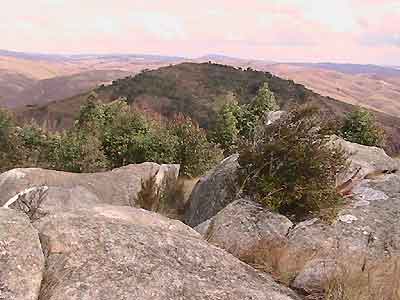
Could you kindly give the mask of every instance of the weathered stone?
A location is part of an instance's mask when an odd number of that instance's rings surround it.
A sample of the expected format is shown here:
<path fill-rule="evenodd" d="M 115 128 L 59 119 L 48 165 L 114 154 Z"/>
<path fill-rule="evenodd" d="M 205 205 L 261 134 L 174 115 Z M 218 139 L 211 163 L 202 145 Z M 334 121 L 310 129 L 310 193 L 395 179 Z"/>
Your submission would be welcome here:
<path fill-rule="evenodd" d="M 309 293 L 321 291 L 321 287 L 324 287 L 329 285 L 330 280 L 332 280 L 332 274 L 334 274 L 338 267 L 336 261 L 332 259 L 333 260 L 326 259 L 324 260 L 316 259 L 308 262 L 304 267 L 303 271 L 297 276 L 292 284 L 294 288 L 303 290 Z"/>
<path fill-rule="evenodd" d="M 327 280 L 335 277 L 339 271 L 348 274 L 356 273 L 377 261 L 382 261 L 389 257 L 398 257 L 400 253 L 398 238 L 400 234 L 400 194 L 389 194 L 384 197 L 376 197 L 379 185 L 388 180 L 394 182 L 397 175 L 387 175 L 376 179 L 363 181 L 358 189 L 359 193 L 354 199 L 348 199 L 348 204 L 340 211 L 336 221 L 331 225 L 325 224 L 319 221 L 315 223 L 305 224 L 300 223 L 288 236 L 287 248 L 283 251 L 278 264 L 279 273 L 291 273 L 295 279 L 294 286 L 308 291 L 317 289 L 322 290 Z M 320 286 L 318 286 L 317 274 L 324 274 L 324 278 L 320 278 Z M 360 205 L 359 197 L 369 204 Z M 336 262 L 340 269 L 332 267 L 332 261 Z M 394 275 L 387 273 L 387 279 Z"/>
<path fill-rule="evenodd" d="M 264 117 L 264 121 L 263 119 L 265 125 L 269 125 L 275 122 L 280 119 L 280 118 L 286 114 L 286 111 L 274 111 L 270 112 L 267 112 Z"/>
<path fill-rule="evenodd" d="M 351 187 L 355 186 L 358 182 L 367 177 L 382 174 L 388 174 L 400 172 L 400 161 L 387 155 L 383 149 L 375 147 L 371 147 L 349 142 L 335 136 L 332 139 L 333 143 L 343 148 L 349 157 L 350 164 L 346 171 L 341 174 L 338 178 L 338 186 L 350 181 L 353 183 Z"/>
<path fill-rule="evenodd" d="M 44 269 L 44 258 L 39 238 L 38 233 L 24 214 L 16 211 L 4 208 L 0 208 L 0 300 L 34 300 L 38 299 L 42 278 L 42 272 Z"/>
<path fill-rule="evenodd" d="M 285 217 L 273 214 L 255 204 L 242 200 L 234 202 L 221 211 L 214 217 L 208 220 L 196 228 L 209 242 L 227 250 L 237 257 L 262 269 L 269 271 L 283 281 L 307 292 L 322 291 L 328 282 L 334 278 L 339 271 L 348 274 L 354 274 L 366 268 L 377 269 L 371 266 L 377 261 L 385 261 L 387 257 L 395 258 L 400 256 L 400 195 L 399 190 L 400 176 L 393 174 L 389 174 L 370 179 L 364 179 L 359 185 L 353 198 L 346 198 L 347 203 L 338 213 L 336 220 L 329 224 L 318 219 L 313 219 L 302 222 L 291 228 L 290 223 Z M 390 278 L 393 274 L 375 276 Z"/>
<path fill-rule="evenodd" d="M 5 205 L 8 207 L 17 207 L 10 199 L 19 193 L 25 193 L 28 198 L 33 193 L 39 189 L 47 186 L 47 192 L 41 204 L 44 209 L 51 211 L 87 207 L 104 204 L 123 205 L 134 205 L 136 197 L 142 186 L 141 182 L 147 180 L 152 176 L 156 176 L 156 183 L 161 185 L 165 176 L 172 176 L 177 179 L 179 171 L 179 165 L 160 165 L 153 163 L 142 163 L 144 164 L 130 165 L 106 172 L 77 174 L 36 168 L 16 169 L 6 172 L 0 175 L 0 205 Z"/>
<path fill-rule="evenodd" d="M 194 227 L 212 217 L 222 209 L 235 200 L 238 189 L 236 180 L 237 176 L 236 174 L 238 167 L 238 155 L 232 155 L 224 160 L 206 175 L 200 179 L 194 188 L 188 202 L 189 203 L 185 214 L 185 223 L 192 227 Z"/>
<path fill-rule="evenodd" d="M 277 284 L 267 275 L 258 272 L 226 252 L 205 242 L 198 233 L 178 221 L 174 221 L 150 212 L 129 207 L 118 207 L 107 206 L 55 213 L 37 221 L 36 226 L 46 241 L 46 251 L 48 255 L 47 269 L 45 273 L 46 279 L 42 288 L 42 297 L 47 300 L 87 300 L 132 299 L 151 300 L 163 299 L 241 300 L 245 299 L 260 300 L 282 300 L 299 299 L 292 291 Z"/>
<path fill-rule="evenodd" d="M 263 266 L 263 269 L 273 270 L 273 262 L 269 259 L 274 256 L 273 252 L 283 247 L 289 230 L 293 225 L 291 221 L 284 216 L 271 212 L 252 201 L 241 199 L 230 204 L 215 216 L 195 228 L 210 243 L 226 250 L 243 261 L 250 264 L 258 266 Z"/>

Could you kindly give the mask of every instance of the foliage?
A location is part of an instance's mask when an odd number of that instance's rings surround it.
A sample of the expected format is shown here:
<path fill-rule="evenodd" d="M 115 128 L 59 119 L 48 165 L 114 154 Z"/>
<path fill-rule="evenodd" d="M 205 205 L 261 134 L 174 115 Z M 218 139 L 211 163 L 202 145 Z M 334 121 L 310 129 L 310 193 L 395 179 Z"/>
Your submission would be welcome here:
<path fill-rule="evenodd" d="M 190 177 L 196 177 L 203 174 L 221 160 L 223 156 L 221 150 L 214 144 L 208 141 L 205 130 L 199 127 L 199 125 L 190 118 L 179 114 L 174 120 L 169 122 L 167 126 L 171 134 L 177 138 L 175 162 L 181 164 L 181 169 L 183 174 Z"/>
<path fill-rule="evenodd" d="M 352 142 L 368 146 L 372 146 L 383 147 L 385 138 L 384 131 L 377 123 L 374 115 L 370 112 L 361 108 L 359 108 L 347 114 L 345 118 L 344 123 L 341 129 L 341 134 L 343 138 L 351 142 Z"/>
<path fill-rule="evenodd" d="M 15 167 L 24 167 L 37 166 L 41 160 L 45 158 L 47 154 L 47 135 L 41 128 L 34 124 L 28 125 L 21 127 L 16 126 L 15 120 L 11 114 L 5 111 L 0 110 L 0 172 Z"/>
<path fill-rule="evenodd" d="M 251 109 L 254 115 L 258 116 L 259 118 L 263 116 L 266 112 L 279 110 L 279 106 L 278 105 L 274 94 L 269 88 L 268 82 L 265 82 L 260 88 L 256 96 L 253 100 L 251 104 Z"/>
<path fill-rule="evenodd" d="M 53 136 L 49 148 L 48 163 L 50 164 L 49 168 L 71 172 L 93 172 L 107 170 L 108 162 L 101 148 L 101 141 L 94 135 L 85 134 L 84 132 L 79 132 L 72 131 L 61 133 L 63 134 Z"/>
<path fill-rule="evenodd" d="M 244 192 L 272 209 L 295 219 L 300 219 L 330 207 L 334 207 L 341 199 L 335 189 L 335 178 L 345 165 L 345 156 L 343 151 L 328 143 L 331 127 L 329 122 L 324 122 L 317 108 L 310 106 L 292 108 L 285 116 L 270 125 L 264 127 L 262 131 L 258 133 L 258 139 L 245 141 L 239 146 L 240 179 Z"/>
<path fill-rule="evenodd" d="M 225 104 L 218 113 L 212 136 L 213 141 L 219 144 L 224 151 L 225 156 L 232 154 L 236 150 L 238 138 L 250 139 L 254 135 L 255 129 L 267 112 L 277 110 L 279 109 L 273 92 L 269 90 L 268 82 L 264 82 L 254 99 L 248 104 L 243 104 L 241 105 L 236 102 Z"/>
<path fill-rule="evenodd" d="M 12 133 L 12 129 L 14 125 L 11 117 L 9 113 L 3 110 L 0 110 L 0 171 L 6 168 L 6 165 L 9 163 L 10 157 L 13 152 L 13 146 L 11 140 Z"/>
<path fill-rule="evenodd" d="M 100 103 L 95 93 L 92 93 L 83 107 L 72 129 L 59 133 L 50 133 L 33 124 L 17 127 L 10 114 L 0 111 L 0 172 L 15 167 L 36 166 L 71 172 L 95 172 L 119 167 L 129 164 L 150 161 L 158 163 L 177 163 L 181 164 L 182 175 L 191 176 L 199 176 L 213 166 L 221 157 L 221 151 L 216 145 L 208 141 L 205 131 L 188 117 L 180 116 L 171 122 L 155 121 L 150 120 L 142 113 L 132 108 L 127 104 L 126 99 L 120 99 L 107 104 Z"/>
<path fill-rule="evenodd" d="M 237 112 L 240 108 L 236 102 L 232 104 L 225 104 L 221 109 L 217 117 L 216 122 L 212 134 L 212 140 L 220 145 L 224 151 L 224 155 L 227 156 L 231 154 L 235 151 L 235 147 L 239 133 L 238 125 Z"/>

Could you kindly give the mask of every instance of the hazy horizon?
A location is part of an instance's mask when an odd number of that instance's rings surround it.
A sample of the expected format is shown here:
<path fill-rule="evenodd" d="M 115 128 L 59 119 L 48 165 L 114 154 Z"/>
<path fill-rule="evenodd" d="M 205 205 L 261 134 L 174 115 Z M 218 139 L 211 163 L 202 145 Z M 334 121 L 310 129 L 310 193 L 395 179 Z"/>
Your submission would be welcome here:
<path fill-rule="evenodd" d="M 0 49 L 21 52 L 57 54 L 137 54 L 175 56 L 192 58 L 202 56 L 210 53 L 245 59 L 258 59 L 281 62 L 323 62 L 388 65 L 400 65 L 400 29 L 397 25 L 400 18 L 400 0 L 339 0 L 329 3 L 316 0 L 251 0 L 238 4 L 225 0 L 216 1 L 206 0 L 201 3 L 194 1 L 140 1 L 119 0 L 111 2 L 103 0 L 40 0 L 27 3 L 23 0 L 14 0 L 6 5 L 0 13 L 1 20 L 0 31 L 2 38 Z"/>

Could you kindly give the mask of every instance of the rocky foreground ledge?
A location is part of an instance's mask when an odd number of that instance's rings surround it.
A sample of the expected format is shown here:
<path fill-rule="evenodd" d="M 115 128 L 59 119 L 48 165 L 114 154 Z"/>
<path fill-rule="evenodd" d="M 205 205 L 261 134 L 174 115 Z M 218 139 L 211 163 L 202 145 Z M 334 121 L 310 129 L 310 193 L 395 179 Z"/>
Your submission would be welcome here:
<path fill-rule="evenodd" d="M 148 163 L 132 165 L 109 172 L 89 174 L 76 174 L 38 169 L 15 169 L 0 175 L 0 260 L 0 300 L 103 300 L 158 299 L 265 300 L 338 299 L 336 291 L 359 297 L 353 299 L 400 299 L 400 162 L 386 155 L 381 149 L 349 143 L 339 139 L 333 139 L 348 152 L 351 162 L 347 171 L 338 177 L 338 186 L 346 191 L 345 205 L 340 208 L 330 223 L 316 218 L 295 224 L 288 219 L 238 195 L 235 184 L 235 173 L 238 166 L 236 156 L 229 157 L 199 181 L 192 193 L 184 215 L 187 225 L 152 212 L 133 207 L 144 180 L 156 177 L 156 183 L 161 185 L 165 176 L 178 176 L 179 166 Z M 43 201 L 29 203 L 31 209 L 24 210 L 23 195 L 34 195 L 46 190 Z M 40 205 L 40 211 L 35 210 L 35 206 Z"/>
<path fill-rule="evenodd" d="M 276 283 L 270 275 L 260 272 L 236 258 L 224 250 L 208 243 L 193 229 L 179 221 L 172 220 L 155 213 L 128 206 L 130 194 L 140 191 L 141 180 L 154 176 L 163 176 L 169 172 L 177 175 L 175 166 L 147 164 L 133 165 L 109 172 L 93 174 L 74 174 L 38 169 L 16 169 L 0 175 L 1 203 L 9 208 L 0 208 L 0 299 L 13 300 L 99 300 L 162 299 L 269 300 L 295 300 L 300 298 L 292 290 Z M 46 197 L 41 204 L 42 214 L 23 214 L 18 203 L 25 198 L 16 196 L 35 192 L 35 187 L 48 187 Z"/>
<path fill-rule="evenodd" d="M 257 271 L 221 249 L 213 246 L 204 241 L 199 234 L 181 222 L 171 220 L 154 213 L 135 208 L 119 206 L 103 206 L 84 209 L 71 210 L 49 214 L 31 224 L 30 220 L 20 212 L 4 208 L 0 208 L 0 299 L 15 300 L 70 300 L 175 299 L 221 299 L 288 300 L 299 299 L 294 292 L 274 282 L 270 276 Z"/>

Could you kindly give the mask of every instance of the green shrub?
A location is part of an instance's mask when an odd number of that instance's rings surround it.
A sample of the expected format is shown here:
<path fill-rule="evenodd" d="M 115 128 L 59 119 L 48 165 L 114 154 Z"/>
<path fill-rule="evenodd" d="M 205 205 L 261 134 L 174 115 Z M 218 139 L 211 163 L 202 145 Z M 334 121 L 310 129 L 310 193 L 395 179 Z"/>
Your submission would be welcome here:
<path fill-rule="evenodd" d="M 175 162 L 181 164 L 181 174 L 191 177 L 196 177 L 203 174 L 219 162 L 223 157 L 222 151 L 218 147 L 218 146 L 208 141 L 205 130 L 199 127 L 199 125 L 190 118 L 180 115 L 168 123 L 168 129 L 172 135 L 177 138 L 175 157 Z"/>
<path fill-rule="evenodd" d="M 368 146 L 373 146 L 382 147 L 385 142 L 385 136 L 384 131 L 377 123 L 374 115 L 370 112 L 361 108 L 359 108 L 346 115 L 343 125 L 341 129 L 341 136 L 348 141 Z"/>
<path fill-rule="evenodd" d="M 237 101 L 225 104 L 217 114 L 216 122 L 211 135 L 214 142 L 220 145 L 224 151 L 225 157 L 233 153 L 237 150 L 237 143 L 238 139 L 251 139 L 255 132 L 257 126 L 260 122 L 267 112 L 278 110 L 279 108 L 273 92 L 269 90 L 269 86 L 266 81 L 259 89 L 257 94 L 249 104 L 245 104 L 239 105 Z"/>
<path fill-rule="evenodd" d="M 251 104 L 251 109 L 254 115 L 258 116 L 260 118 L 266 113 L 264 112 L 280 110 L 278 105 L 274 94 L 269 88 L 268 82 L 265 82 L 260 88 L 256 96 L 253 100 Z"/>
<path fill-rule="evenodd" d="M 324 122 L 321 117 L 317 108 L 309 106 L 292 108 L 287 115 L 270 125 L 264 126 L 262 131 L 257 134 L 258 140 L 254 141 L 250 140 L 243 142 L 239 148 L 240 179 L 244 192 L 272 209 L 289 217 L 298 220 L 339 204 L 340 198 L 335 188 L 336 175 L 341 171 L 345 164 L 346 160 L 344 152 L 328 143 L 331 127 L 329 122 Z"/>
<path fill-rule="evenodd" d="M 15 157 L 13 157 L 14 151 L 14 145 L 12 136 L 13 134 L 14 123 L 12 118 L 10 114 L 6 111 L 0 109 L 0 171 L 4 171 L 8 169 L 8 165 L 13 162 L 10 162 L 15 160 Z"/>
<path fill-rule="evenodd" d="M 225 104 L 221 109 L 217 116 L 215 125 L 212 131 L 211 138 L 215 143 L 219 144 L 224 151 L 224 155 L 227 156 L 231 154 L 235 151 L 237 141 L 239 133 L 238 125 L 237 112 L 240 108 L 236 102 L 232 104 Z"/>
<path fill-rule="evenodd" d="M 65 132 L 60 135 L 55 135 L 52 139 L 49 145 L 49 152 L 48 161 L 50 168 L 70 172 L 94 172 L 103 171 L 108 167 L 108 162 L 101 148 L 101 142 L 95 135 L 91 135 L 84 132 Z"/>
<path fill-rule="evenodd" d="M 117 100 L 109 104 L 103 104 L 97 101 L 95 94 L 91 94 L 86 104 L 82 106 L 80 114 L 73 128 L 65 132 L 52 134 L 43 130 L 35 125 L 26 125 L 22 127 L 17 127 L 11 115 L 4 111 L 0 111 L 0 172 L 11 168 L 20 167 L 37 166 L 71 172 L 95 172 L 120 167 L 124 165 L 149 161 L 159 163 L 177 163 L 181 164 L 182 175 L 197 177 L 204 173 L 221 159 L 221 151 L 215 144 L 208 141 L 205 131 L 189 118 L 181 116 L 172 122 L 154 121 L 147 119 L 143 113 L 130 108 L 124 99 Z"/>

